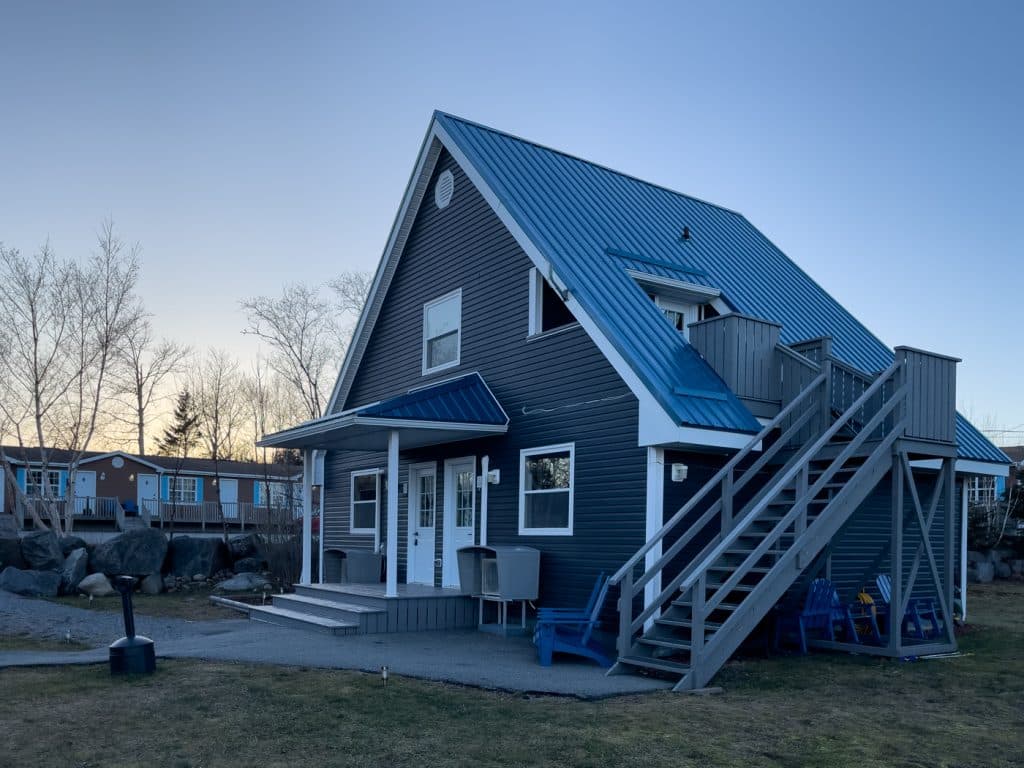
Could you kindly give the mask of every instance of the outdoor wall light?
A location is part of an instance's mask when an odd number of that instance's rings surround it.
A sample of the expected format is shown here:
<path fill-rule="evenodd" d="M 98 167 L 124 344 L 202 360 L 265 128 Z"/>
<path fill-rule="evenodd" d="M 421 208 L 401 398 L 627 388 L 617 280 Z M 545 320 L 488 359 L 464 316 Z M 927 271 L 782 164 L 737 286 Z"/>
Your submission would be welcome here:
<path fill-rule="evenodd" d="M 101 472 L 100 475 L 99 479 L 102 481 L 106 481 L 106 477 L 105 472 Z"/>
<path fill-rule="evenodd" d="M 135 481 L 135 477 L 134 473 L 133 473 L 129 475 L 129 482 L 133 482 Z"/>
<path fill-rule="evenodd" d="M 218 479 L 215 477 L 214 479 L 213 477 L 212 484 L 215 488 L 216 487 L 218 483 Z"/>

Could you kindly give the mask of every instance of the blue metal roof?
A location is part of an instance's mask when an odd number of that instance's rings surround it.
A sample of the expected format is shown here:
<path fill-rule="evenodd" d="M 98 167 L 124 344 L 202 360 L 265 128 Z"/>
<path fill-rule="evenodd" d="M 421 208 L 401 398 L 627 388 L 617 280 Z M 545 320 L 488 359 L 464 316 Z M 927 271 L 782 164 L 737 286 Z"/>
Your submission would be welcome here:
<path fill-rule="evenodd" d="M 546 257 L 568 288 L 649 390 L 681 425 L 756 432 L 758 424 L 695 350 L 667 324 L 626 269 L 633 269 L 716 288 L 736 311 L 781 323 L 784 344 L 826 335 L 833 337 L 833 352 L 839 359 L 868 373 L 889 367 L 893 352 L 738 213 L 439 111 L 434 116 L 525 233 Z M 1003 463 L 1009 459 L 962 417 L 957 421 L 961 457 Z M 690 228 L 690 240 L 680 238 L 684 225 Z"/>
<path fill-rule="evenodd" d="M 495 425 L 502 426 L 508 424 L 508 417 L 479 374 L 473 373 L 452 380 L 440 383 L 358 409 L 357 413 L 361 416 L 434 422 Z"/>

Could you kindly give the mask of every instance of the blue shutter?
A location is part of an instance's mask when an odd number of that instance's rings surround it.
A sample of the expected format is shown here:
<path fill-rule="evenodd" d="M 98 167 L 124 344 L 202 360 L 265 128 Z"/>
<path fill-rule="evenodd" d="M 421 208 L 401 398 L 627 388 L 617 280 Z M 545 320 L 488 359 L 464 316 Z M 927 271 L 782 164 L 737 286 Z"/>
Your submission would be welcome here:
<path fill-rule="evenodd" d="M 196 478 L 196 502 L 203 502 L 203 478 L 199 477 L 201 478 Z"/>
<path fill-rule="evenodd" d="M 258 481 L 254 481 L 254 491 L 253 489 L 254 506 L 260 506 L 261 487 L 261 483 Z"/>
<path fill-rule="evenodd" d="M 27 492 L 26 483 L 26 472 L 25 468 L 16 468 L 16 474 L 17 482 L 22 492 Z"/>
<path fill-rule="evenodd" d="M 169 500 L 169 476 L 163 475 L 161 477 L 160 494 L 160 498 L 164 501 Z"/>
<path fill-rule="evenodd" d="M 58 492 L 58 498 L 65 498 L 66 494 L 66 489 L 68 477 L 68 471 L 59 471 Z"/>

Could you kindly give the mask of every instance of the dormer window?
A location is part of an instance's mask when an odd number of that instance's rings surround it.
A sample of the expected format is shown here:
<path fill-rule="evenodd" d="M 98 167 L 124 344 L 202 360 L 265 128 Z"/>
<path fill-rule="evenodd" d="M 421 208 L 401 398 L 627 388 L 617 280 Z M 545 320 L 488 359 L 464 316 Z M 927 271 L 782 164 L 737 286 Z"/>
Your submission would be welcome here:
<path fill-rule="evenodd" d="M 426 374 L 456 366 L 460 364 L 461 332 L 461 288 L 424 304 L 423 324 L 422 374 Z"/>
<path fill-rule="evenodd" d="M 670 324 L 688 338 L 688 326 L 693 323 L 720 315 L 718 311 L 711 303 L 692 303 L 664 297 L 650 292 L 649 296 L 660 309 Z"/>
<path fill-rule="evenodd" d="M 530 272 L 529 309 L 529 328 L 528 335 L 532 336 L 575 324 L 576 320 L 563 300 L 536 268 L 532 268 Z"/>

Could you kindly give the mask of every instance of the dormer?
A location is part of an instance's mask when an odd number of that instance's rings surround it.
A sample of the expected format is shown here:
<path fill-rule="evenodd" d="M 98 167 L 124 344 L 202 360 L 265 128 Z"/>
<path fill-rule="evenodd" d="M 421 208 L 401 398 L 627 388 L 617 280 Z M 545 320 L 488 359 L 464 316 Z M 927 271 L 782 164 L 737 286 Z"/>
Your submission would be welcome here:
<path fill-rule="evenodd" d="M 629 273 L 662 312 L 669 323 L 689 340 L 689 326 L 694 323 L 713 318 L 730 311 L 723 299 L 719 290 L 697 284 L 637 271 L 629 270 Z"/>

